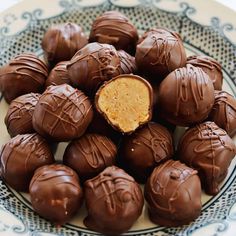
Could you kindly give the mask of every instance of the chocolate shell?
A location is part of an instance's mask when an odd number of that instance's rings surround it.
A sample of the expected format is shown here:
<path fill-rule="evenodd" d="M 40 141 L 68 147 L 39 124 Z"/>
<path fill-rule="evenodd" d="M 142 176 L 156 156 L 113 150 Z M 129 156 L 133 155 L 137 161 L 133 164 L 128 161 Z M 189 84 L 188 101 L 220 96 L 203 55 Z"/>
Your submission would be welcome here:
<path fill-rule="evenodd" d="M 41 216 L 51 221 L 59 226 L 69 221 L 75 214 L 81 206 L 83 198 L 82 188 L 81 188 L 79 183 L 79 179 L 76 173 L 70 168 L 66 166 L 59 164 L 54 164 L 52 165 L 46 165 L 36 170 L 34 175 L 30 183 L 30 197 L 32 205 L 35 211 Z"/>
<path fill-rule="evenodd" d="M 144 201 L 141 189 L 139 185 L 135 182 L 133 178 L 117 167 L 113 166 L 111 167 L 107 167 L 104 171 L 94 178 L 86 181 L 84 186 L 86 206 L 88 211 L 88 216 L 84 220 L 84 224 L 90 229 L 101 233 L 107 235 L 118 235 L 127 231 L 133 224 L 138 218 L 141 215 Z"/>
<path fill-rule="evenodd" d="M 137 73 L 137 68 L 135 60 L 135 58 L 123 50 L 121 50 L 117 51 L 117 52 L 120 59 L 120 67 L 118 68 L 119 74 L 132 74 L 130 73 L 134 74 Z"/>
<path fill-rule="evenodd" d="M 233 141 L 227 134 L 224 130 L 220 128 L 213 122 L 205 122 L 187 130 L 181 139 L 178 148 L 178 156 L 180 160 L 198 171 L 201 180 L 202 186 L 207 194 L 216 195 L 220 190 L 219 184 L 223 181 L 227 174 L 229 166 L 236 153 L 236 149 L 235 145 Z"/>
<path fill-rule="evenodd" d="M 9 103 L 17 97 L 21 95 L 26 94 L 31 92 L 36 93 L 40 93 L 43 89 L 45 81 L 48 75 L 48 69 L 44 62 L 35 55 L 30 53 L 24 53 L 17 56 L 13 59 L 6 65 L 0 68 L 0 89 L 6 101 Z"/>
<path fill-rule="evenodd" d="M 183 164 L 178 161 L 169 160 L 155 168 L 147 182 L 145 186 L 145 198 L 147 202 L 148 206 L 148 211 L 150 219 L 153 223 L 163 226 L 173 227 L 188 224 L 199 216 L 201 212 L 201 186 L 199 178 L 197 175 L 197 171 L 192 169 L 184 164 Z"/>
<path fill-rule="evenodd" d="M 8 184 L 13 188 L 18 191 L 24 191 L 28 192 L 30 182 L 35 170 L 40 167 L 44 165 L 51 164 L 55 161 L 52 153 L 45 139 L 43 139 L 40 135 L 36 134 L 25 134 L 23 135 L 18 135 L 10 140 L 3 146 L 0 154 L 1 168 L 1 176 L 7 184 Z"/>
<path fill-rule="evenodd" d="M 58 142 L 63 141 L 68 141 L 79 137 L 83 135 L 92 119 L 93 115 L 93 112 L 91 103 L 87 96 L 81 91 L 74 88 L 66 84 L 55 86 L 49 86 L 41 96 L 35 108 L 33 115 L 33 126 L 36 131 L 43 136 Z"/>

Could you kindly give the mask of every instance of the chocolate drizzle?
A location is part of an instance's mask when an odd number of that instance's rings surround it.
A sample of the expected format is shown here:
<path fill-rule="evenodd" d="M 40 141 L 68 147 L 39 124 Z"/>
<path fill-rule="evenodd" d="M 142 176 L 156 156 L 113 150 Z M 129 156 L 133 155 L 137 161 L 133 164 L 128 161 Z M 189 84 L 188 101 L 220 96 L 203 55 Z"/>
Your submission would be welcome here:
<path fill-rule="evenodd" d="M 119 74 L 128 74 L 133 73 L 134 75 L 137 71 L 136 63 L 135 62 L 135 58 L 127 53 L 123 50 L 121 50 L 117 51 L 117 52 L 120 59 L 120 67 L 118 68 L 119 72 Z"/>

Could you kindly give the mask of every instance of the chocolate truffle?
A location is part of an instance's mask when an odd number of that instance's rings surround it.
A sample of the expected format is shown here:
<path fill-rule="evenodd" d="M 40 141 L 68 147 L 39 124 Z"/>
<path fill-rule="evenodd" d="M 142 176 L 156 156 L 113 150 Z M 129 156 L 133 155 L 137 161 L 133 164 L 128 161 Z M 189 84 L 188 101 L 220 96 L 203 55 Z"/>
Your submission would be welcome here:
<path fill-rule="evenodd" d="M 173 148 L 172 137 L 168 130 L 164 127 L 159 124 L 153 122 L 149 122 L 148 124 L 132 133 L 131 135 L 128 135 L 123 138 L 119 156 L 121 159 L 122 164 L 130 174 L 139 182 L 145 183 L 147 179 L 155 167 L 162 162 L 167 160 L 172 157 L 173 153 Z"/>
<path fill-rule="evenodd" d="M 227 175 L 228 168 L 230 164 L 236 153 L 236 149 L 235 145 L 233 141 L 227 134 L 224 130 L 220 128 L 213 122 L 205 122 L 200 124 L 195 127 L 188 129 L 181 139 L 178 148 L 178 158 L 189 166 L 197 170 L 199 174 L 201 180 L 202 186 L 207 194 L 216 195 L 219 191 L 219 185 Z"/>
<path fill-rule="evenodd" d="M 71 142 L 67 147 L 64 154 L 63 159 L 63 163 L 76 171 L 80 178 L 83 181 L 94 177 L 104 170 L 106 167 L 111 166 L 115 164 L 115 160 L 117 153 L 117 149 L 114 143 L 110 139 L 105 136 L 100 135 L 96 134 L 86 134 L 79 139 Z"/>
<path fill-rule="evenodd" d="M 49 86 L 41 96 L 35 108 L 33 115 L 33 126 L 36 131 L 43 136 L 58 142 L 62 141 L 66 141 L 77 138 L 83 135 L 92 119 L 93 115 L 92 105 L 87 96 L 85 96 L 83 92 L 72 87 L 66 84 L 55 86 Z"/>
<path fill-rule="evenodd" d="M 58 225 L 61 225 L 69 221 L 73 215 L 77 212 L 80 207 L 82 203 L 83 197 L 82 189 L 79 183 L 79 179 L 76 173 L 70 168 L 66 166 L 59 164 L 54 164 L 52 165 L 46 165 L 36 170 L 34 175 L 30 183 L 30 197 L 32 205 L 35 211 L 41 216 L 49 220 Z"/>
<path fill-rule="evenodd" d="M 169 73 L 178 68 L 185 66 L 186 62 L 186 55 L 182 40 L 178 33 L 162 28 L 156 28 L 158 29 L 153 29 L 145 34 L 140 42 L 137 46 L 135 57 L 136 63 L 139 71 L 143 74 L 147 76 L 153 81 L 157 83 L 161 82 L 161 80 L 165 78 Z"/>
<path fill-rule="evenodd" d="M 42 137 L 37 134 L 25 134 L 23 135 L 18 135 L 10 140 L 3 146 L 0 154 L 1 166 L 1 177 L 13 188 L 18 191 L 28 191 L 30 181 L 36 169 L 44 165 L 51 164 L 55 161 L 52 153 L 46 141 Z"/>
<path fill-rule="evenodd" d="M 168 75 L 162 82 L 159 87 L 158 102 L 160 113 L 164 119 L 171 123 L 175 125 L 184 126 L 189 126 L 200 122 L 206 119 L 208 115 L 211 110 L 214 103 L 214 89 L 213 84 L 206 73 L 204 73 L 202 69 L 189 64 L 185 67 L 177 69 Z"/>
<path fill-rule="evenodd" d="M 134 180 L 134 179 L 122 170 L 117 167 L 113 166 L 111 167 L 107 167 L 104 171 L 94 178 L 85 182 L 84 190 L 85 194 L 86 205 L 88 212 L 88 216 L 84 220 L 84 224 L 90 229 L 108 235 L 117 235 L 127 231 L 133 224 L 138 218 L 141 215 L 144 202 L 142 192 L 140 187 Z"/>
<path fill-rule="evenodd" d="M 33 133 L 34 131 L 32 123 L 32 116 L 36 105 L 41 95 L 37 93 L 29 93 L 16 98 L 11 103 L 8 109 L 8 111 L 5 117 L 5 122 L 8 132 L 9 133 L 11 137 L 15 136 L 18 134 L 22 134 Z"/>
<path fill-rule="evenodd" d="M 226 131 L 230 137 L 233 137 L 236 133 L 236 100 L 233 96 L 228 93 L 224 91 L 219 91 L 215 90 L 215 102 L 211 111 L 208 119 L 214 122 L 220 127 Z"/>
<path fill-rule="evenodd" d="M 178 161 L 169 160 L 163 164 L 162 164 L 155 168 L 147 182 L 145 186 L 145 198 L 147 202 L 148 206 L 148 211 L 150 220 L 156 224 L 163 226 L 174 227 L 183 225 L 189 223 L 195 219 L 200 215 L 201 211 L 201 186 L 199 178 L 196 171 L 183 164 Z"/>
<path fill-rule="evenodd" d="M 192 55 L 194 56 L 189 56 L 187 59 L 187 64 L 190 64 L 194 66 L 199 67 L 207 74 L 212 81 L 214 86 L 214 89 L 217 90 L 222 90 L 223 77 L 221 65 L 214 59 L 210 57 L 203 55 Z"/>
<path fill-rule="evenodd" d="M 112 45 L 118 50 L 122 49 L 126 51 L 131 54 L 134 54 L 138 37 L 138 33 L 136 28 L 135 27 L 129 20 L 126 16 L 119 12 L 113 11 L 107 11 L 100 16 L 93 22 L 89 38 L 90 43 L 91 42 L 95 42 L 111 44 Z"/>
<path fill-rule="evenodd" d="M 90 95 L 94 95 L 94 94 L 98 88 L 104 81 L 109 80 L 115 76 L 119 74 L 120 60 L 118 54 L 116 50 L 112 45 L 95 43 L 90 43 L 82 49 L 77 52 L 71 60 L 70 64 L 67 67 L 70 78 L 73 85 L 86 92 Z"/>
<path fill-rule="evenodd" d="M 61 61 L 66 61 L 71 59 L 77 51 L 84 47 L 88 42 L 86 35 L 84 33 L 82 28 L 78 25 L 74 23 L 69 23 L 68 23 L 57 25 L 53 26 L 47 30 L 42 40 L 42 46 L 44 53 L 45 58 L 46 60 L 50 65 L 51 66 L 56 64 Z"/>
<path fill-rule="evenodd" d="M 137 129 L 141 125 L 148 122 L 152 117 L 152 108 L 153 94 L 151 85 L 147 81 L 140 77 L 135 75 L 128 74 L 124 74 L 116 77 L 102 85 L 97 92 L 95 98 L 95 104 L 97 109 L 114 128 L 123 133 L 130 133 Z"/>
<path fill-rule="evenodd" d="M 50 72 L 45 84 L 45 87 L 47 87 L 51 85 L 71 84 L 67 68 L 67 64 L 68 65 L 70 61 L 61 61 L 63 62 L 59 62 Z"/>
<path fill-rule="evenodd" d="M 6 101 L 9 103 L 18 96 L 32 92 L 36 93 L 42 91 L 44 86 L 45 81 L 48 75 L 48 70 L 44 62 L 37 57 L 36 55 L 28 53 L 24 53 L 17 56 L 13 59 L 6 65 L 0 68 L 0 89 Z"/>
<path fill-rule="evenodd" d="M 117 51 L 117 52 L 120 59 L 120 67 L 118 68 L 119 74 L 132 74 L 130 73 L 135 74 L 137 71 L 137 66 L 136 68 L 135 58 L 123 50 L 121 50 Z"/>

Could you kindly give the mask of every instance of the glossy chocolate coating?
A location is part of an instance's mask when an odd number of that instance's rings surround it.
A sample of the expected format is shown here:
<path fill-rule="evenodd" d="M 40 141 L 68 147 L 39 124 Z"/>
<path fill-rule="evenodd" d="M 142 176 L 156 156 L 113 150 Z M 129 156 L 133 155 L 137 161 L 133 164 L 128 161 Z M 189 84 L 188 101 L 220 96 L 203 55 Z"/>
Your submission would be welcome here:
<path fill-rule="evenodd" d="M 80 178 L 83 181 L 94 177 L 104 170 L 106 167 L 114 165 L 117 153 L 117 149 L 114 143 L 110 139 L 105 136 L 100 135 L 96 134 L 86 134 L 79 139 L 71 142 L 67 147 L 64 154 L 63 159 L 63 163 L 76 171 Z"/>
<path fill-rule="evenodd" d="M 185 66 L 186 62 L 186 55 L 182 40 L 178 33 L 162 28 L 157 28 L 150 31 L 144 34 L 144 35 L 137 46 L 135 57 L 136 63 L 139 71 L 143 74 L 147 76 L 153 81 L 157 83 L 161 82 L 169 73 L 178 68 Z"/>
<path fill-rule="evenodd" d="M 187 64 L 190 64 L 194 66 L 199 67 L 207 74 L 212 81 L 214 86 L 214 89 L 217 90 L 222 90 L 223 76 L 222 72 L 222 68 L 220 64 L 214 59 L 210 57 L 203 55 L 192 55 L 194 56 L 189 56 L 187 59 Z"/>
<path fill-rule="evenodd" d="M 52 153 L 46 141 L 42 137 L 37 134 L 25 134 L 23 135 L 18 135 L 10 140 L 3 146 L 0 154 L 1 166 L 1 177 L 13 188 L 18 191 L 28 191 L 30 181 L 36 169 L 44 165 L 51 164 L 55 161 Z"/>
<path fill-rule="evenodd" d="M 105 81 L 109 80 L 115 76 L 119 74 L 120 60 L 117 52 L 112 45 L 95 43 L 90 43 L 76 53 L 67 67 L 68 71 L 72 84 L 88 94 L 93 95 L 101 84 Z"/>
<path fill-rule="evenodd" d="M 48 75 L 48 70 L 44 62 L 37 57 L 36 55 L 28 53 L 24 53 L 17 56 L 13 59 L 6 65 L 0 68 L 0 89 L 6 101 L 9 103 L 18 96 L 32 92 L 36 93 L 42 91 L 44 86 L 45 81 Z"/>
<path fill-rule="evenodd" d="M 34 175 L 30 183 L 30 196 L 32 205 L 35 211 L 41 216 L 49 220 L 58 225 L 61 225 L 69 221 L 73 215 L 77 212 L 80 207 L 82 203 L 83 197 L 83 193 L 79 183 L 79 179 L 76 173 L 70 168 L 66 166 L 59 164 L 54 164 L 52 165 L 46 165 L 36 170 Z"/>
<path fill-rule="evenodd" d="M 142 192 L 140 187 L 134 180 L 134 179 L 122 170 L 117 167 L 113 166 L 112 167 L 108 167 L 96 177 L 90 180 L 86 181 L 84 186 L 86 205 L 88 212 L 88 216 L 84 219 L 84 223 L 89 229 L 108 235 L 118 235 L 128 230 L 138 218 L 141 215 L 144 202 Z"/>
<path fill-rule="evenodd" d="M 66 141 L 77 138 L 83 135 L 92 119 L 93 115 L 92 105 L 87 96 L 85 96 L 83 92 L 72 87 L 66 84 L 55 86 L 49 86 L 41 96 L 35 108 L 33 115 L 33 126 L 36 131 L 43 136 L 56 141 Z"/>
<path fill-rule="evenodd" d="M 171 123 L 175 125 L 184 126 L 189 126 L 200 122 L 206 119 L 208 115 L 211 110 L 214 103 L 214 89 L 212 81 L 209 79 L 208 75 L 204 73 L 202 69 L 189 64 L 185 67 L 177 69 L 168 75 L 162 82 L 159 87 L 158 102 L 160 113 L 164 119 Z"/>
<path fill-rule="evenodd" d="M 178 148 L 178 158 L 189 166 L 197 170 L 199 174 L 201 180 L 202 186 L 207 194 L 216 195 L 219 191 L 219 185 L 227 175 L 228 169 L 229 166 L 236 153 L 236 149 L 235 145 L 233 141 L 227 134 L 224 130 L 220 128 L 213 122 L 205 122 L 200 124 L 195 127 L 188 129 L 181 139 Z"/>
<path fill-rule="evenodd" d="M 208 119 L 216 123 L 218 126 L 226 131 L 230 137 L 233 137 L 236 133 L 236 100 L 233 96 L 228 93 L 224 91 L 219 91 L 215 90 L 215 102 L 211 111 L 209 115 Z"/>
<path fill-rule="evenodd" d="M 119 156 L 123 165 L 130 175 L 131 175 L 139 182 L 145 183 L 147 179 L 155 167 L 162 162 L 167 160 L 172 157 L 173 153 L 173 148 L 172 137 L 168 130 L 165 127 L 153 122 L 149 122 L 148 124 L 132 133 L 131 135 L 128 135 L 123 138 Z"/>
<path fill-rule="evenodd" d="M 195 219 L 200 215 L 201 211 L 201 186 L 199 178 L 197 175 L 197 171 L 183 164 L 178 161 L 169 160 L 155 168 L 147 182 L 145 186 L 145 198 L 148 205 L 148 209 L 150 220 L 156 224 L 163 226 L 167 226 L 172 227 L 184 225 L 189 223 Z"/>
<path fill-rule="evenodd" d="M 67 68 L 67 64 L 68 65 L 70 61 L 64 61 L 60 62 L 51 70 L 47 79 L 45 83 L 45 87 L 47 87 L 51 85 L 60 85 L 65 83 L 70 85 L 71 84 Z"/>
<path fill-rule="evenodd" d="M 65 61 L 69 60 L 73 57 L 75 53 L 87 44 L 88 42 L 86 35 L 84 33 L 82 28 L 78 25 L 74 23 L 67 23 L 53 26 L 47 30 L 42 40 L 42 47 L 44 51 L 44 54 L 45 58 L 51 66 L 56 64 L 61 61 Z"/>
<path fill-rule="evenodd" d="M 130 73 L 135 74 L 137 72 L 137 68 L 135 60 L 135 58 L 123 50 L 121 50 L 117 51 L 117 52 L 120 59 L 120 67 L 118 68 L 119 72 L 119 74 L 132 74 Z"/>
<path fill-rule="evenodd" d="M 32 123 L 32 116 L 36 105 L 41 95 L 37 93 L 29 93 L 16 98 L 11 103 L 8 109 L 8 111 L 5 117 L 5 122 L 8 132 L 9 133 L 11 137 L 21 134 L 33 133 L 34 131 Z"/>
<path fill-rule="evenodd" d="M 131 54 L 134 54 L 136 45 L 138 39 L 138 35 L 137 30 L 135 27 L 129 20 L 126 16 L 119 12 L 113 11 L 109 11 L 104 13 L 100 16 L 93 22 L 90 34 L 89 39 L 90 42 L 94 42 L 105 43 L 113 45 L 117 50 L 123 49 L 124 50 Z"/>

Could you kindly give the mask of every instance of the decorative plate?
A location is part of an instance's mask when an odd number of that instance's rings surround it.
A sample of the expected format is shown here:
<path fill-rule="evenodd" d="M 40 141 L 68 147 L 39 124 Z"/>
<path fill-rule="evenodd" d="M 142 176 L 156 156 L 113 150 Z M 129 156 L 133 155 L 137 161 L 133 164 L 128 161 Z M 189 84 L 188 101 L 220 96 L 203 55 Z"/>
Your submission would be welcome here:
<path fill-rule="evenodd" d="M 45 31 L 50 25 L 70 21 L 80 24 L 85 31 L 89 32 L 92 21 L 105 10 L 117 10 L 127 15 L 136 26 L 140 33 L 157 25 L 169 28 L 180 33 L 183 39 L 188 54 L 205 54 L 213 57 L 222 64 L 224 76 L 223 89 L 236 96 L 236 13 L 213 1 L 205 1 L 157 0 L 56 0 L 52 1 L 44 0 L 39 1 L 33 0 L 26 0 L 0 15 L 0 64 L 2 65 L 8 62 L 10 58 L 22 52 L 31 51 L 41 56 L 42 52 L 40 43 Z M 225 235 L 230 236 L 236 235 L 236 166 L 234 161 L 231 165 L 228 175 L 222 185 L 220 193 L 213 197 L 202 194 L 203 207 L 201 216 L 190 224 L 183 227 L 171 228 L 160 227 L 151 223 L 144 208 L 143 214 L 126 235 L 185 236 L 196 236 L 200 235 L 215 236 Z M 12 236 L 16 235 L 29 236 L 78 235 L 89 236 L 99 234 L 86 229 L 82 222 L 83 218 L 86 214 L 85 209 L 80 210 L 78 214 L 67 224 L 57 229 L 49 222 L 41 218 L 33 211 L 27 194 L 22 194 L 11 189 L 0 180 L 0 235 Z M 3 99 L 0 103 L 0 146 L 9 139 L 4 123 L 4 119 L 8 106 Z M 60 160 L 66 143 L 61 143 L 55 156 Z"/>

